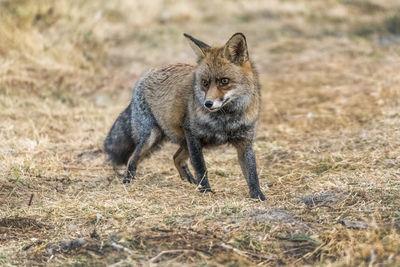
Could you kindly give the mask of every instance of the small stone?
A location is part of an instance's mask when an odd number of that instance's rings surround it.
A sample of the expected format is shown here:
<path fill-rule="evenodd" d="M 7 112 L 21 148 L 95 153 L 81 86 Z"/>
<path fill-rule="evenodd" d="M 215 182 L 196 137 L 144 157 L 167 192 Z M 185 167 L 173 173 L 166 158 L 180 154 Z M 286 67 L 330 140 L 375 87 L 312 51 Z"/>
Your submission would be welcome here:
<path fill-rule="evenodd" d="M 255 210 L 251 212 L 250 211 L 250 215 L 254 218 L 252 219 L 259 222 L 278 222 L 293 223 L 297 222 L 297 218 L 295 216 L 284 210 L 279 208 L 267 208 L 269 209 L 261 210 Z"/>
<path fill-rule="evenodd" d="M 337 204 L 341 200 L 343 196 L 340 192 L 334 190 L 330 190 L 330 191 L 323 192 L 318 194 L 309 195 L 302 198 L 301 201 L 309 208 L 311 208 L 319 206 L 330 206 L 334 204 Z"/>
<path fill-rule="evenodd" d="M 341 223 L 348 228 L 357 229 L 364 229 L 368 228 L 368 224 L 362 221 L 354 221 L 346 220 L 342 220 Z"/>

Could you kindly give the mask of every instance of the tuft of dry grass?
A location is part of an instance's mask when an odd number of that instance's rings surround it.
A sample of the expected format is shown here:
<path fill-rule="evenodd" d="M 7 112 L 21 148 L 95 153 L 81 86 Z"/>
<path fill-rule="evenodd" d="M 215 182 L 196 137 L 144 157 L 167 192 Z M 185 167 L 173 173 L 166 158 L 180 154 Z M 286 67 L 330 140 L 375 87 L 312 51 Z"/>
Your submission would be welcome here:
<path fill-rule="evenodd" d="M 400 264 L 400 73 L 400 54 L 398 28 L 400 4 L 393 0 L 267 1 L 252 1 L 229 3 L 221 0 L 207 1 L 94 1 L 2 0 L 0 4 L 0 145 L 0 265 L 87 265 L 234 266 L 263 265 L 357 266 L 396 265 Z M 104 160 L 102 143 L 112 122 L 129 102 L 132 87 L 140 75 L 151 67 L 174 62 L 194 62 L 194 58 L 181 33 L 187 32 L 211 44 L 220 44 L 237 31 L 246 33 L 252 57 L 260 73 L 263 103 L 255 146 L 261 185 L 268 199 L 263 203 L 248 199 L 247 186 L 237 163 L 235 151 L 230 147 L 217 148 L 205 154 L 214 194 L 200 194 L 192 185 L 180 180 L 171 160 L 176 146 L 169 144 L 140 164 L 136 181 L 126 187 Z"/>

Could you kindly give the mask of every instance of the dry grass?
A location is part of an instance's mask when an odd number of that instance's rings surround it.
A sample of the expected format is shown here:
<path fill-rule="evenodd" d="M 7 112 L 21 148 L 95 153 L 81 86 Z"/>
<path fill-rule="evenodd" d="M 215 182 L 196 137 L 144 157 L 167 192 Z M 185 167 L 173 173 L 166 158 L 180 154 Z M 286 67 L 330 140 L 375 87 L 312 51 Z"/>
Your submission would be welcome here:
<path fill-rule="evenodd" d="M 224 1 L 132 1 L 2 0 L 0 4 L 0 185 L 0 265 L 78 264 L 83 265 L 144 265 L 179 266 L 183 263 L 195 266 L 296 265 L 353 266 L 400 265 L 400 10 L 398 0 L 284 1 L 249 1 L 228 4 Z M 206 153 L 211 185 L 217 194 L 200 194 L 192 185 L 180 180 L 171 159 L 176 146 L 169 144 L 140 165 L 137 181 L 125 187 L 104 160 L 102 143 L 112 122 L 129 101 L 131 90 L 137 78 L 150 67 L 173 62 L 194 62 L 194 58 L 181 33 L 186 32 L 212 43 L 222 43 L 236 31 L 242 31 L 247 35 L 251 54 L 259 69 L 262 85 L 263 104 L 257 140 L 255 145 L 262 187 L 268 199 L 262 203 L 250 200 L 232 148 L 224 147 Z"/>

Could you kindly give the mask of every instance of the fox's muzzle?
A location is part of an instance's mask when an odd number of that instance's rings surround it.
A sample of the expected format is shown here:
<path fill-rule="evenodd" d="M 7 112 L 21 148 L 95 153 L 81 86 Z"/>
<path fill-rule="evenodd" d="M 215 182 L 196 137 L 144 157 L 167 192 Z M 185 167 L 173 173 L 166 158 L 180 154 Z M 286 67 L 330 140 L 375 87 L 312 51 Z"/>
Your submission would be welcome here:
<path fill-rule="evenodd" d="M 215 111 L 219 110 L 222 106 L 223 102 L 218 100 L 205 100 L 203 104 L 208 110 L 212 112 Z"/>
<path fill-rule="evenodd" d="M 205 100 L 203 104 L 208 110 L 212 112 L 216 111 L 220 109 L 226 104 L 229 102 L 230 98 L 227 98 L 223 100 Z"/>

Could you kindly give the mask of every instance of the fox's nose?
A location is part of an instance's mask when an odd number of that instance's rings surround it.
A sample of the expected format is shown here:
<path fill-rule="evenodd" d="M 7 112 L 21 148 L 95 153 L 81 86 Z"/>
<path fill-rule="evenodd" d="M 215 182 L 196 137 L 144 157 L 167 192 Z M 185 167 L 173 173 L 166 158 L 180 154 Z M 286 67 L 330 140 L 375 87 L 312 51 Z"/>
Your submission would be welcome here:
<path fill-rule="evenodd" d="M 208 100 L 206 101 L 205 101 L 204 105 L 206 106 L 204 107 L 211 108 L 213 105 L 213 101 Z"/>

